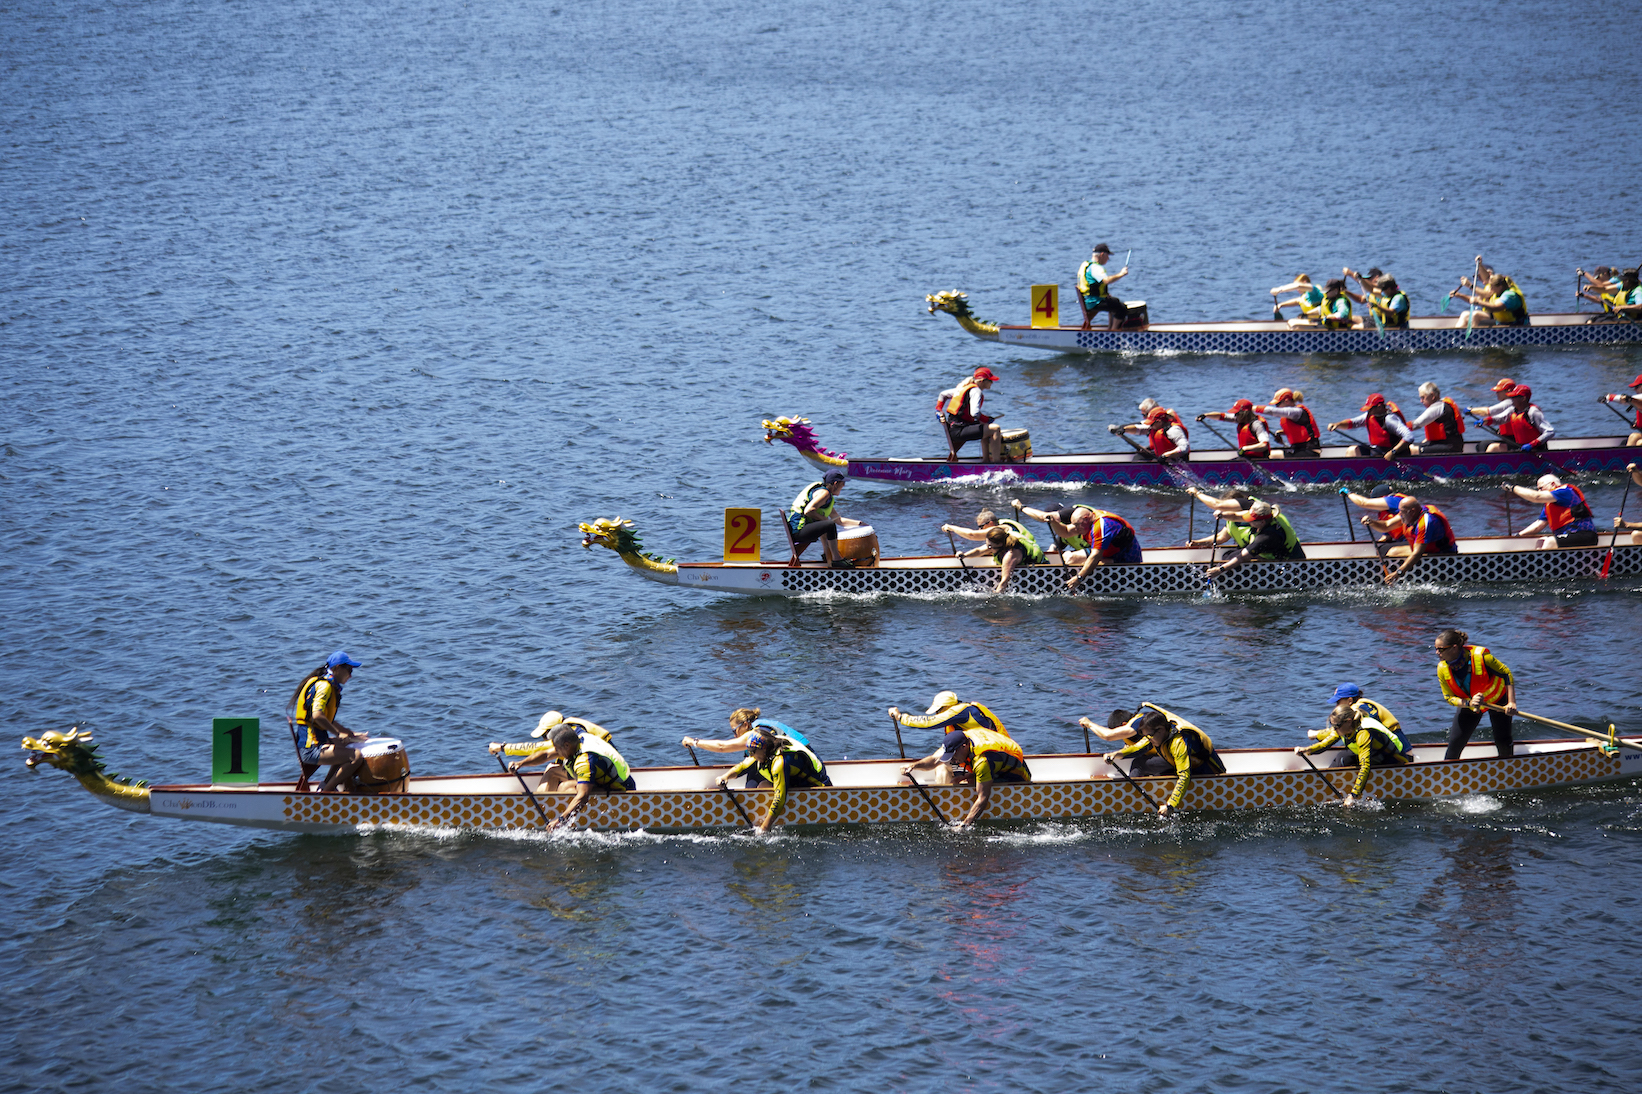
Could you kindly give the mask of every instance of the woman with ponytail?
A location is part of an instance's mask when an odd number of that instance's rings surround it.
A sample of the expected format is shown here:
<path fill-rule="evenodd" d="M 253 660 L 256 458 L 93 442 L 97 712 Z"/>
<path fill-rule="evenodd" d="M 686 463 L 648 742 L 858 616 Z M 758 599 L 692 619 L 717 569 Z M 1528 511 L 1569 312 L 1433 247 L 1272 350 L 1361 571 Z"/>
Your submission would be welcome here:
<path fill-rule="evenodd" d="M 1504 709 L 1488 711 L 1497 752 L 1500 757 L 1513 756 L 1512 717 L 1517 711 L 1514 679 L 1510 669 L 1497 659 L 1486 647 L 1469 644 L 1469 636 L 1464 632 L 1451 629 L 1442 632 L 1434 643 L 1439 656 L 1438 677 L 1446 700 L 1457 708 L 1449 731 L 1445 759 L 1458 759 L 1480 721 L 1486 704 Z"/>
<path fill-rule="evenodd" d="M 286 711 L 295 721 L 299 754 L 302 762 L 315 768 L 329 764 L 332 768 L 319 790 L 334 791 L 343 783 L 350 783 L 366 763 L 365 758 L 348 746 L 364 741 L 368 735 L 351 732 L 335 720 L 342 696 L 342 689 L 351 677 L 353 669 L 362 665 L 342 650 L 337 650 L 328 658 L 327 662 L 307 675 L 297 687 L 287 705 Z"/>

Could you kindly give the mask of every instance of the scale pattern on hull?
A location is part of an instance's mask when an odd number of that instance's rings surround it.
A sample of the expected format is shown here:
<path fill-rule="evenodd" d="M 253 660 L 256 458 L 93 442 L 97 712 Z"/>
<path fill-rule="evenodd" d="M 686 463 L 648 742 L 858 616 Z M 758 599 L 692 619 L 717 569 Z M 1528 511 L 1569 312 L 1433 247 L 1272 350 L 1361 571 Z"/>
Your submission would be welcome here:
<path fill-rule="evenodd" d="M 1382 334 L 1376 330 L 1308 331 L 1062 331 L 1059 338 L 1044 336 L 1058 333 L 1003 328 L 998 341 L 1047 349 L 1093 352 L 1154 353 L 1162 352 L 1238 354 L 1271 353 L 1342 353 L 1365 354 L 1535 346 L 1627 344 L 1642 341 L 1642 323 L 1479 328 L 1469 333 L 1459 328 L 1388 330 Z M 1075 335 L 1075 343 L 1065 335 Z"/>
<path fill-rule="evenodd" d="M 1497 760 L 1465 761 L 1376 769 L 1371 777 L 1370 794 L 1387 799 L 1426 800 L 1486 792 L 1545 787 L 1621 776 L 1621 762 L 1592 747 L 1570 751 Z M 308 794 L 283 797 L 285 819 L 304 826 L 345 828 L 357 825 L 397 825 L 489 829 L 540 829 L 543 822 L 521 795 L 385 795 L 372 797 Z M 712 791 L 642 792 L 594 796 L 575 826 L 603 830 L 679 830 L 742 826 L 725 795 Z M 1121 780 L 1100 780 L 996 786 L 988 818 L 1062 820 L 1135 812 L 1147 808 L 1136 792 Z M 790 793 L 788 813 L 779 824 L 931 823 L 934 815 L 912 787 L 802 789 Z M 1332 801 L 1334 796 L 1310 770 L 1194 778 L 1183 802 L 1185 810 L 1212 811 L 1309 807 Z M 969 787 L 928 787 L 946 817 L 962 816 L 973 797 Z M 738 798 L 754 821 L 764 816 L 771 791 L 738 791 Z M 1349 789 L 1355 769 L 1324 769 L 1324 774 L 1338 790 Z M 1172 778 L 1141 778 L 1155 798 L 1166 793 Z M 551 815 L 563 801 L 543 796 Z"/>
<path fill-rule="evenodd" d="M 1450 585 L 1515 581 L 1551 582 L 1597 578 L 1606 547 L 1468 555 L 1427 556 L 1405 582 Z M 944 569 L 783 570 L 781 587 L 790 593 L 923 594 L 989 590 L 997 579 L 997 569 Z M 1246 564 L 1213 582 L 1223 592 L 1271 592 L 1383 586 L 1385 570 L 1377 557 Z M 1205 564 L 1150 564 L 1098 566 L 1078 587 L 1082 595 L 1158 595 L 1174 593 L 1201 593 L 1206 588 Z M 1011 592 L 1028 595 L 1067 594 L 1064 584 L 1074 567 L 1039 566 L 1017 569 L 1011 581 Z M 1620 576 L 1642 572 L 1642 547 L 1618 547 L 1610 574 Z"/>

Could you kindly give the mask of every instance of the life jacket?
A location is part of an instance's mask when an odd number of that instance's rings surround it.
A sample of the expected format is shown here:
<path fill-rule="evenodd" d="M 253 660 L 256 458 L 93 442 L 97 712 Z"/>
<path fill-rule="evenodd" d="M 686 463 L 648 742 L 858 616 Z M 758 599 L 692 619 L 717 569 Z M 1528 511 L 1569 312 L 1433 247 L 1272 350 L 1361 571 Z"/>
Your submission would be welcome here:
<path fill-rule="evenodd" d="M 1281 427 L 1289 447 L 1310 447 L 1316 445 L 1320 437 L 1320 430 L 1314 416 L 1304 404 L 1296 404 L 1296 409 L 1303 411 L 1303 418 L 1294 420 L 1284 416 L 1279 419 Z"/>
<path fill-rule="evenodd" d="M 1485 702 L 1497 705 L 1500 698 L 1506 694 L 1507 678 L 1495 675 L 1486 667 L 1485 659 L 1490 651 L 1485 647 L 1478 645 L 1468 645 L 1464 648 L 1470 659 L 1471 672 L 1466 686 L 1462 688 L 1455 680 L 1446 659 L 1439 659 L 1438 672 L 1439 682 L 1444 685 L 1445 694 L 1451 693 L 1467 700 L 1480 695 Z"/>
<path fill-rule="evenodd" d="M 612 734 L 605 728 L 585 719 L 571 717 L 564 718 L 560 724 L 568 727 L 577 733 L 579 739 L 585 740 L 589 735 L 597 737 L 607 742 L 613 741 Z"/>
<path fill-rule="evenodd" d="M 581 750 L 591 755 L 601 756 L 607 760 L 614 771 L 617 781 L 626 780 L 630 775 L 628 764 L 612 744 L 599 737 L 589 734 L 580 738 Z"/>
<path fill-rule="evenodd" d="M 1087 539 L 1076 535 L 1072 535 L 1064 538 L 1065 545 L 1074 550 L 1083 550 L 1089 546 Z M 1075 527 L 1077 522 L 1078 509 L 1092 514 L 1091 520 L 1099 520 L 1096 511 L 1087 506 L 1078 505 L 1073 508 L 1072 521 L 1067 522 L 1069 527 Z"/>
<path fill-rule="evenodd" d="M 1163 715 L 1170 723 L 1172 731 L 1171 741 L 1176 738 L 1184 740 L 1187 746 L 1191 771 L 1195 773 L 1224 773 L 1226 768 L 1214 750 L 1211 738 L 1203 731 L 1191 723 L 1147 701 L 1141 705 Z M 1162 757 L 1172 763 L 1172 756 L 1166 755 Z"/>
<path fill-rule="evenodd" d="M 806 520 L 805 512 L 815 495 L 815 491 L 826 492 L 826 485 L 820 481 L 808 485 L 796 496 L 788 515 L 788 522 L 794 531 L 801 529 Z M 830 519 L 834 517 L 834 500 L 830 498 L 818 512 L 817 519 Z"/>
<path fill-rule="evenodd" d="M 1177 444 L 1168 436 L 1168 431 L 1174 424 L 1165 418 L 1157 423 L 1158 427 L 1149 431 L 1148 440 L 1149 446 L 1154 453 L 1161 456 L 1173 451 Z"/>
<path fill-rule="evenodd" d="M 1439 418 L 1424 427 L 1425 438 L 1427 442 L 1438 442 L 1462 440 L 1465 429 L 1464 417 L 1457 405 L 1451 398 L 1445 397 L 1440 400 L 1445 406 Z"/>
<path fill-rule="evenodd" d="M 823 763 L 810 749 L 799 743 L 790 740 L 771 755 L 768 762 L 758 766 L 758 774 L 768 782 L 775 783 L 773 765 L 777 757 L 784 757 L 785 778 L 789 786 L 811 787 L 832 785 Z"/>
<path fill-rule="evenodd" d="M 342 699 L 342 684 L 333 678 L 328 669 L 326 674 L 311 681 L 304 690 L 295 710 L 295 724 L 308 731 L 302 738 L 304 747 L 324 746 L 330 739 L 329 733 L 315 725 L 311 725 L 310 721 L 316 714 L 334 720 Z M 318 686 L 322 681 L 329 686 L 329 701 L 324 709 L 316 710 L 314 706 Z"/>
<path fill-rule="evenodd" d="M 1457 547 L 1450 523 L 1443 512 L 1435 505 L 1423 504 L 1420 524 L 1424 525 L 1423 542 L 1429 554 L 1456 553 Z M 1411 528 L 1407 534 L 1411 545 L 1415 539 Z M 1436 517 L 1436 524 L 1432 523 L 1432 517 Z"/>
<path fill-rule="evenodd" d="M 1310 318 L 1318 316 L 1320 313 L 1326 298 L 1322 290 L 1313 284 L 1299 297 L 1299 304 L 1302 316 Z"/>
<path fill-rule="evenodd" d="M 1550 531 L 1554 533 L 1578 522 L 1591 522 L 1594 516 L 1580 488 L 1572 485 L 1565 485 L 1565 488 L 1572 491 L 1577 499 L 1573 506 L 1565 506 L 1553 500 L 1546 504 L 1542 512 L 1542 517 L 1546 522 Z"/>
<path fill-rule="evenodd" d="M 1379 418 L 1372 414 L 1368 414 L 1365 420 L 1371 446 L 1382 448 L 1391 448 L 1400 443 L 1401 438 L 1392 433 L 1383 423 L 1383 419 Z M 1385 405 L 1387 418 L 1393 414 L 1402 419 L 1400 408 L 1394 403 L 1388 400 Z"/>
<path fill-rule="evenodd" d="M 1270 560 L 1287 559 L 1295 557 L 1295 550 L 1300 543 L 1298 535 L 1287 518 L 1281 514 L 1274 514 L 1271 520 L 1281 528 L 1284 534 L 1284 542 L 1282 553 L 1266 552 L 1255 557 Z M 1239 520 L 1228 521 L 1227 529 L 1234 541 L 1241 547 L 1246 547 L 1254 535 L 1253 525 Z"/>
<path fill-rule="evenodd" d="M 984 729 L 971 729 L 964 731 L 970 743 L 972 751 L 971 761 L 985 752 L 1000 752 L 1010 755 L 1019 760 L 1024 760 L 1024 752 L 1020 745 L 1007 735 Z"/>
<path fill-rule="evenodd" d="M 1270 432 L 1268 424 L 1257 414 L 1248 425 L 1239 425 L 1237 432 L 1237 443 L 1240 448 L 1269 443 L 1258 436 L 1255 426 L 1257 422 L 1260 426 L 1266 426 L 1268 437 Z"/>
<path fill-rule="evenodd" d="M 999 519 L 996 523 L 1001 527 L 1005 528 L 1020 541 L 1020 545 L 1025 553 L 1027 564 L 1041 564 L 1045 558 L 1043 550 L 1036 540 L 1034 535 L 1020 523 L 1011 519 Z"/>
<path fill-rule="evenodd" d="M 1123 529 L 1127 529 L 1131 536 L 1135 534 L 1131 524 L 1124 518 L 1114 513 L 1093 508 L 1095 527 L 1090 528 L 1093 534 L 1097 529 L 1101 532 L 1099 538 L 1100 547 L 1104 550 L 1111 546 L 1111 542 L 1121 536 Z M 1114 536 L 1106 537 L 1102 522 L 1109 519 L 1115 521 L 1122 527 Z M 1090 542 L 1092 548 L 1095 542 L 1095 538 L 1092 534 Z"/>
<path fill-rule="evenodd" d="M 1078 284 L 1080 294 L 1091 301 L 1097 301 L 1103 299 L 1107 296 L 1107 280 L 1095 280 L 1091 275 L 1091 268 L 1097 264 L 1090 260 L 1085 262 L 1080 266 L 1078 274 Z"/>
<path fill-rule="evenodd" d="M 945 407 L 945 412 L 949 417 L 966 423 L 973 423 L 980 419 L 968 409 L 968 394 L 978 388 L 980 382 L 971 376 L 959 383 Z M 984 390 L 981 398 L 984 405 Z"/>
<path fill-rule="evenodd" d="M 1528 418 L 1528 410 L 1538 408 L 1536 403 L 1531 405 L 1520 413 L 1513 409 L 1500 426 L 1499 433 L 1502 438 L 1507 438 L 1519 445 L 1532 445 L 1539 442 L 1540 432 Z"/>
<path fill-rule="evenodd" d="M 1400 725 L 1398 719 L 1385 707 L 1376 701 L 1365 698 L 1361 698 L 1352 704 L 1353 708 L 1366 716 L 1375 719 L 1393 732 L 1400 734 Z"/>
<path fill-rule="evenodd" d="M 1410 308 L 1409 301 L 1405 294 L 1400 291 L 1387 298 L 1378 294 L 1371 295 L 1370 302 L 1378 307 L 1382 325 L 1396 329 L 1407 329 Z"/>
<path fill-rule="evenodd" d="M 798 731 L 776 720 L 765 718 L 759 718 L 750 723 L 751 728 L 768 730 L 786 737 L 806 747 L 810 747 L 810 743 L 806 737 Z"/>
<path fill-rule="evenodd" d="M 1325 300 L 1322 312 L 1322 324 L 1325 329 L 1348 329 L 1352 323 L 1353 310 L 1350 298 L 1342 293 L 1331 302 Z M 1337 314 L 1340 304 L 1344 304 L 1344 315 Z"/>
<path fill-rule="evenodd" d="M 1528 316 L 1524 294 L 1516 286 L 1514 281 L 1509 281 L 1506 293 L 1501 293 L 1496 305 L 1485 305 L 1487 311 L 1497 325 L 1528 325 Z M 1514 302 L 1509 299 L 1512 293 L 1516 294 Z"/>
<path fill-rule="evenodd" d="M 1399 729 L 1394 729 L 1369 714 L 1361 714 L 1360 723 L 1360 730 L 1367 730 L 1371 735 L 1371 749 L 1396 756 L 1407 756 L 1411 750 L 1409 744 Z M 1338 740 L 1356 754 L 1355 740 L 1358 731 L 1350 731 L 1350 739 L 1331 728 Z"/>

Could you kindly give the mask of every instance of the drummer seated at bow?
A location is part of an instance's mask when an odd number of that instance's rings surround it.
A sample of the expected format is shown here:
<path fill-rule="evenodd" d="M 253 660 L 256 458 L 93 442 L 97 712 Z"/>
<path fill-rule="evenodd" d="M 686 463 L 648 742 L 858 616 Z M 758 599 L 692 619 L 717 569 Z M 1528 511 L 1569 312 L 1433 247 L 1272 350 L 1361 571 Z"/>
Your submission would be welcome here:
<path fill-rule="evenodd" d="M 1330 431 L 1367 426 L 1368 445 L 1358 444 L 1351 447 L 1350 452 L 1352 456 L 1378 455 L 1389 461 L 1394 459 L 1392 451 L 1413 440 L 1413 432 L 1396 404 L 1388 402 L 1380 393 L 1373 393 L 1366 400 L 1361 413 L 1354 417 L 1332 423 L 1327 427 Z"/>
<path fill-rule="evenodd" d="M 1315 326 L 1321 315 L 1324 299 L 1324 292 L 1314 284 L 1308 274 L 1302 273 L 1297 275 L 1293 282 L 1270 289 L 1272 296 L 1280 296 L 1285 293 L 1294 292 L 1298 294 L 1292 299 L 1276 301 L 1273 307 L 1273 320 L 1280 320 L 1284 318 L 1281 310 L 1291 307 L 1298 308 L 1298 315 L 1289 321 L 1290 327 Z"/>
<path fill-rule="evenodd" d="M 767 834 L 775 820 L 785 811 L 788 790 L 832 786 L 824 764 L 807 746 L 771 730 L 757 729 L 749 735 L 747 757 L 715 780 L 720 787 L 727 786 L 730 779 L 745 773 L 757 775 L 757 785 L 773 786 L 774 793 L 765 819 L 755 826 L 758 832 Z M 750 776 L 747 786 L 755 786 L 754 780 Z"/>
<path fill-rule="evenodd" d="M 1372 767 L 1399 766 L 1413 762 L 1414 758 L 1408 743 L 1401 733 L 1361 709 L 1347 699 L 1337 703 L 1329 718 L 1328 726 L 1313 744 L 1294 748 L 1296 754 L 1312 755 L 1343 744 L 1346 750 L 1336 757 L 1330 766 L 1342 767 L 1357 766 L 1358 774 L 1352 788 L 1342 799 L 1342 805 L 1351 806 L 1363 795 Z"/>
<path fill-rule="evenodd" d="M 1237 432 L 1236 439 L 1236 449 L 1239 454 L 1249 459 L 1263 459 L 1273 455 L 1273 446 L 1268 424 L 1255 412 L 1252 400 L 1238 399 L 1230 410 L 1197 415 L 1197 421 L 1202 422 L 1211 418 L 1235 423 Z"/>
<path fill-rule="evenodd" d="M 1128 315 L 1127 305 L 1109 293 L 1111 284 L 1127 275 L 1129 271 L 1127 265 L 1115 274 L 1107 274 L 1106 265 L 1112 255 L 1106 243 L 1095 245 L 1090 259 L 1080 266 L 1076 281 L 1084 318 L 1081 330 L 1090 330 L 1095 315 L 1103 311 L 1108 312 L 1108 329 L 1119 329 Z"/>
<path fill-rule="evenodd" d="M 955 730 L 983 730 L 1001 735 L 1007 738 L 1011 736 L 999 717 L 983 703 L 960 700 L 955 692 L 944 690 L 935 694 L 930 705 L 923 716 L 906 713 L 893 706 L 887 709 L 889 716 L 903 727 L 915 729 L 935 729 L 945 733 Z M 935 776 L 931 781 L 939 786 L 953 784 L 954 774 L 951 768 L 943 763 L 935 767 Z"/>
<path fill-rule="evenodd" d="M 1414 496 L 1402 496 L 1397 507 L 1397 520 L 1406 543 L 1390 547 L 1385 552 L 1388 557 L 1403 559 L 1397 568 L 1386 574 L 1385 582 L 1391 584 L 1414 569 L 1426 554 L 1459 554 L 1458 546 L 1446 516 L 1434 505 L 1424 505 Z M 1372 531 L 1390 531 L 1388 522 L 1376 521 L 1365 517 L 1364 522 Z"/>
<path fill-rule="evenodd" d="M 1119 759 L 1134 757 L 1129 769 L 1132 775 L 1174 775 L 1176 779 L 1172 793 L 1159 809 L 1159 816 L 1166 816 L 1180 807 L 1191 778 L 1196 775 L 1223 774 L 1227 770 L 1216 752 L 1209 736 L 1196 726 L 1154 704 L 1144 702 L 1143 709 L 1130 724 L 1145 737 L 1115 752 L 1103 754 L 1104 763 L 1113 764 Z"/>
<path fill-rule="evenodd" d="M 1285 387 L 1278 389 L 1268 404 L 1253 406 L 1254 413 L 1262 415 L 1277 415 L 1284 438 L 1287 456 L 1294 458 L 1312 458 L 1320 455 L 1320 430 L 1313 414 L 1305 404 L 1303 392 Z"/>
<path fill-rule="evenodd" d="M 1511 409 L 1503 415 L 1498 428 L 1499 440 L 1488 444 L 1487 452 L 1505 452 L 1517 449 L 1524 451 L 1545 450 L 1557 432 L 1537 405 L 1532 403 L 1532 388 L 1523 384 L 1517 384 L 1506 393 L 1511 403 Z"/>
<path fill-rule="evenodd" d="M 598 737 L 607 743 L 613 743 L 613 736 L 609 730 L 587 719 L 573 716 L 568 717 L 556 710 L 549 710 L 542 715 L 537 725 L 528 735 L 535 740 L 526 742 L 491 742 L 488 747 L 490 754 L 514 757 L 523 757 L 550 754 L 554 755 L 550 741 L 546 745 L 535 743 L 550 733 L 556 726 L 566 726 L 576 733 L 580 740 L 590 734 Z"/>
<path fill-rule="evenodd" d="M 854 568 L 853 560 L 840 558 L 838 551 L 838 533 L 841 528 L 861 527 L 862 522 L 840 516 L 835 512 L 835 500 L 844 487 L 846 480 L 844 473 L 829 470 L 820 482 L 812 483 L 799 492 L 786 516 L 793 543 L 793 556 L 788 566 L 796 566 L 805 548 L 819 538 L 822 542 L 824 558 L 834 568 Z"/>
<path fill-rule="evenodd" d="M 1453 292 L 1452 298 L 1465 301 L 1471 305 L 1470 310 L 1461 314 L 1458 321 L 1458 327 L 1479 326 L 1531 326 L 1523 294 L 1510 279 L 1495 273 L 1484 282 L 1485 288 L 1479 292 L 1469 278 L 1462 278 L 1461 285 L 1473 289 L 1473 293 Z"/>
<path fill-rule="evenodd" d="M 1179 417 L 1172 411 L 1154 404 L 1141 422 L 1122 425 L 1109 425 L 1108 430 L 1115 434 L 1146 433 L 1150 451 L 1161 460 L 1186 459 L 1190 450 L 1189 435 Z"/>
<path fill-rule="evenodd" d="M 548 747 L 508 765 L 508 771 L 515 773 L 538 762 L 547 762 L 539 788 L 545 793 L 558 793 L 574 783 L 574 795 L 559 816 L 550 824 L 550 828 L 557 828 L 567 823 L 582 807 L 595 789 L 604 794 L 636 790 L 636 783 L 625 760 L 613 745 L 592 734 L 581 737 L 569 726 L 559 725 L 550 732 Z"/>
<path fill-rule="evenodd" d="M 1002 463 L 1003 455 L 1002 428 L 996 424 L 996 417 L 982 413 L 985 394 L 999 378 L 988 368 L 980 367 L 954 387 L 940 392 L 937 401 L 937 415 L 943 424 L 949 443 L 949 460 L 954 460 L 963 446 L 972 440 L 981 440 L 983 462 Z"/>
<path fill-rule="evenodd" d="M 977 516 L 977 528 L 971 529 L 943 523 L 941 531 L 972 541 L 981 541 L 983 546 L 956 553 L 961 559 L 991 553 L 1002 570 L 993 592 L 1002 592 L 1007 586 L 1016 568 L 1022 565 L 1040 565 L 1046 562 L 1045 554 L 1030 531 L 1017 521 L 1009 519 L 999 520 L 991 510 L 983 510 Z"/>
<path fill-rule="evenodd" d="M 729 715 L 729 722 L 733 735 L 730 739 L 706 739 L 690 736 L 681 739 L 681 745 L 688 749 L 700 748 L 717 753 L 731 753 L 740 751 L 750 755 L 750 743 L 756 733 L 764 731 L 780 735 L 813 750 L 812 744 L 804 734 L 777 720 L 763 717 L 761 708 L 738 708 Z M 763 785 L 756 771 L 748 775 L 746 786 L 751 787 Z"/>
<path fill-rule="evenodd" d="M 1245 511 L 1228 516 L 1226 527 L 1214 536 L 1200 542 L 1204 545 L 1213 545 L 1229 539 L 1237 543 L 1238 549 L 1227 556 L 1225 562 L 1208 568 L 1207 577 L 1216 577 L 1252 560 L 1273 561 L 1304 560 L 1306 556 L 1296 532 L 1286 516 L 1268 502 L 1258 499 Z M 1199 541 L 1190 541 L 1190 545 L 1199 545 Z"/>
<path fill-rule="evenodd" d="M 1539 517 L 1516 534 L 1529 537 L 1543 530 L 1549 532 L 1537 542 L 1540 549 L 1596 546 L 1598 539 L 1594 516 L 1580 487 L 1563 483 L 1558 476 L 1550 473 L 1540 476 L 1534 489 L 1515 485 L 1501 487 L 1504 493 L 1544 506 Z"/>
<path fill-rule="evenodd" d="M 983 728 L 949 730 L 936 751 L 901 768 L 902 776 L 910 779 L 915 771 L 944 767 L 956 774 L 957 781 L 964 784 L 973 783 L 975 791 L 971 808 L 957 826 L 966 827 L 975 823 L 986 810 L 991 800 L 994 783 L 1030 783 L 1032 776 L 1021 747 L 1007 735 Z"/>

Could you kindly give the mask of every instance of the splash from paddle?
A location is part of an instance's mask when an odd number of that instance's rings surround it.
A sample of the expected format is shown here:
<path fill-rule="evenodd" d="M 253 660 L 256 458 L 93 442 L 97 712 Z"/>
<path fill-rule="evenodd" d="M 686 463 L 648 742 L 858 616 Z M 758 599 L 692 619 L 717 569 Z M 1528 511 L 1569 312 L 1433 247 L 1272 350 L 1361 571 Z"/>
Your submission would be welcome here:
<path fill-rule="evenodd" d="M 1255 476 L 1273 485 L 1277 485 L 1288 491 L 1296 491 L 1298 486 L 1257 463 L 1243 454 L 1238 446 L 1230 441 L 1207 421 L 1207 415 L 1199 415 L 1197 421 L 1205 426 L 1223 443 L 1235 453 L 1238 460 L 1248 466 Z"/>

